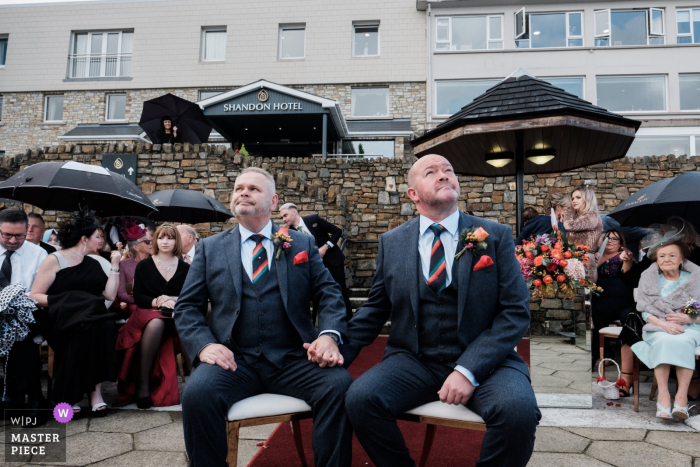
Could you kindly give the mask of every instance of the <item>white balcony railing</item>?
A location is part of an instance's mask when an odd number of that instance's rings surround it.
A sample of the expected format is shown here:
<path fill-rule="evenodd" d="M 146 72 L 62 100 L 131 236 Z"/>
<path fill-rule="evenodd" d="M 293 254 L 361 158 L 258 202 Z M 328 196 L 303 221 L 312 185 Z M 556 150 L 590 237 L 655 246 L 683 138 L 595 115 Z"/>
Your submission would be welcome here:
<path fill-rule="evenodd" d="M 69 78 L 111 77 L 130 77 L 131 59 L 132 54 L 76 54 L 74 55 L 69 55 Z"/>

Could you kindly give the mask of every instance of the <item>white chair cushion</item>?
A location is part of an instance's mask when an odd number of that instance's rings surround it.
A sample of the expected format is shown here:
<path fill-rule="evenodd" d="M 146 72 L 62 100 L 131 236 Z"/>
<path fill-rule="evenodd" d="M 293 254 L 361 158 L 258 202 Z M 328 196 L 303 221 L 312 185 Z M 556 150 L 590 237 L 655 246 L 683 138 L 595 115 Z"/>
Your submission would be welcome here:
<path fill-rule="evenodd" d="M 462 405 L 457 406 L 444 403 L 440 401 L 435 401 L 418 407 L 408 411 L 405 413 L 421 416 L 426 416 L 446 419 L 480 423 L 485 423 L 482 418 L 464 406 Z"/>
<path fill-rule="evenodd" d="M 623 328 L 620 326 L 616 326 L 618 327 L 606 327 L 599 330 L 599 334 L 609 336 L 619 336 Z"/>
<path fill-rule="evenodd" d="M 229 421 L 234 421 L 255 418 L 259 418 L 280 415 L 295 413 L 301 413 L 313 410 L 305 401 L 293 397 L 275 394 L 264 393 L 240 401 L 232 405 L 228 413 L 227 417 Z"/>
<path fill-rule="evenodd" d="M 700 347 L 696 347 L 695 350 L 695 356 L 700 356 Z"/>

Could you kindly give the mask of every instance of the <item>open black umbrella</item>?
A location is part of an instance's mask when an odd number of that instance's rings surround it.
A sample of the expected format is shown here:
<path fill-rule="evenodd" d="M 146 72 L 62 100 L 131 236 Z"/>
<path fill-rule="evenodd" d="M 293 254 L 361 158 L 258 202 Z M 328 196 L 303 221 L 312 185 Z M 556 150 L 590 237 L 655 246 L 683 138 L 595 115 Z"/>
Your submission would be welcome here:
<path fill-rule="evenodd" d="M 675 177 L 662 180 L 642 188 L 617 206 L 609 215 L 618 221 L 623 226 L 647 226 L 657 223 L 666 223 L 669 217 L 679 216 L 693 224 L 696 228 L 700 227 L 700 172 L 693 171 L 684 173 Z"/>
<path fill-rule="evenodd" d="M 156 191 L 148 197 L 158 209 L 158 213 L 153 213 L 149 216 L 152 220 L 163 221 L 178 222 L 192 224 L 207 222 L 223 222 L 232 217 L 234 215 L 215 199 L 198 191 L 183 189 L 168 190 Z"/>
<path fill-rule="evenodd" d="M 146 216 L 157 209 L 139 188 L 123 176 L 99 166 L 89 165 L 72 161 L 65 162 L 44 162 L 32 165 L 0 183 L 0 197 L 30 204 L 44 210 L 75 211 L 88 205 L 100 217 L 135 215 Z"/>
<path fill-rule="evenodd" d="M 212 129 L 202 110 L 197 104 L 168 93 L 157 98 L 144 102 L 139 126 L 145 131 L 153 143 L 158 144 L 162 143 L 163 128 L 162 121 L 165 116 L 173 119 L 173 125 L 177 127 L 177 132 L 183 142 L 198 144 L 207 142 Z"/>

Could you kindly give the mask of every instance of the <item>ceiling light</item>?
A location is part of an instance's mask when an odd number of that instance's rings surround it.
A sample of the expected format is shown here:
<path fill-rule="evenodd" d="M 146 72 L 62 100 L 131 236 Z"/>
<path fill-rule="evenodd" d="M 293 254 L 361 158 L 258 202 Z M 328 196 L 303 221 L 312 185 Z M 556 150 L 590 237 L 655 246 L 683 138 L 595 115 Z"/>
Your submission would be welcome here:
<path fill-rule="evenodd" d="M 487 163 L 497 168 L 503 167 L 513 161 L 513 153 L 507 151 L 505 152 L 486 154 L 485 158 Z"/>
<path fill-rule="evenodd" d="M 540 35 L 540 31 L 536 31 L 532 33 L 534 34 L 532 35 Z"/>
<path fill-rule="evenodd" d="M 245 128 L 245 131 L 248 131 L 248 128 Z"/>
<path fill-rule="evenodd" d="M 282 130 L 281 126 L 279 129 L 280 130 Z"/>
<path fill-rule="evenodd" d="M 314 130 L 316 130 L 316 127 L 313 127 Z"/>
<path fill-rule="evenodd" d="M 555 149 L 552 148 L 548 149 L 538 149 L 526 151 L 526 155 L 527 160 L 537 165 L 543 165 L 555 158 L 556 153 Z"/>

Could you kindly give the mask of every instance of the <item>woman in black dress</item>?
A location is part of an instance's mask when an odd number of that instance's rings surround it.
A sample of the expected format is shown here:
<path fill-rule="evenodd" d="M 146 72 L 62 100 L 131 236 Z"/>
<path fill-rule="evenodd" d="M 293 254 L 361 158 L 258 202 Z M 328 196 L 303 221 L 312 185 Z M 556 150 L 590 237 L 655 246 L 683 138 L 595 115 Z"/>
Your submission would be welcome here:
<path fill-rule="evenodd" d="M 42 326 L 42 333 L 54 351 L 53 402 L 69 402 L 77 413 L 81 408 L 76 405 L 88 393 L 93 414 L 100 416 L 106 414 L 106 406 L 101 394 L 102 381 L 116 381 L 117 367 L 115 345 L 117 330 L 115 322 L 117 314 L 108 312 L 105 306 L 105 300 L 114 300 L 118 287 L 120 254 L 114 251 L 111 256 L 111 270 L 107 276 L 97 260 L 87 256 L 88 252 L 96 250 L 100 242 L 97 221 L 90 212 L 83 211 L 60 223 L 58 231 L 58 237 L 63 249 L 45 258 L 36 277 L 30 295 L 41 307 L 48 307 L 48 313 Z"/>
<path fill-rule="evenodd" d="M 136 308 L 125 325 L 120 329 L 116 347 L 121 357 L 121 368 L 119 374 L 119 399 L 114 406 L 124 406 L 136 400 L 137 408 L 162 407 L 180 404 L 175 358 L 176 353 L 180 351 L 179 342 L 172 317 L 172 311 L 184 284 L 190 266 L 181 259 L 182 245 L 178 230 L 172 225 L 164 224 L 156 230 L 152 244 L 153 256 L 144 259 L 137 264 L 134 275 L 133 294 Z"/>

